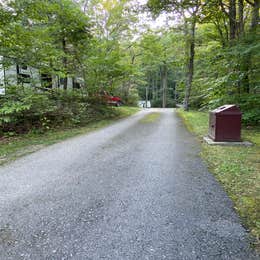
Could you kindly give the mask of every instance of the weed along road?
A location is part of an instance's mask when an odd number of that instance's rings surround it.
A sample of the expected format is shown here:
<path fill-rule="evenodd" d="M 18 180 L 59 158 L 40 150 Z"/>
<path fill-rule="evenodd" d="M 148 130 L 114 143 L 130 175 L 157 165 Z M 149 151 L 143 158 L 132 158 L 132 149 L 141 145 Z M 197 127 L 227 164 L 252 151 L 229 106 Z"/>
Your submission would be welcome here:
<path fill-rule="evenodd" d="M 199 145 L 193 136 L 186 131 L 182 123 L 171 109 L 151 109 L 142 111 L 132 117 L 117 122 L 106 128 L 53 145 L 4 166 L 0 167 L 0 259 L 135 259 L 139 260 L 152 259 L 239 259 L 243 260 L 255 259 L 250 249 L 248 236 L 233 208 L 230 200 L 203 163 L 199 156 Z"/>

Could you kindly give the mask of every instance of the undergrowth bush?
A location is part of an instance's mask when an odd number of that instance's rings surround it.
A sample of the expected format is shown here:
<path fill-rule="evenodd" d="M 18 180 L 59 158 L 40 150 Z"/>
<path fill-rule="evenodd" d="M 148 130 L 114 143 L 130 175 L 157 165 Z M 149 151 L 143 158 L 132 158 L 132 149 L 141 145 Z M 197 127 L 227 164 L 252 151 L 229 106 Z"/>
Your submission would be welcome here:
<path fill-rule="evenodd" d="M 152 107 L 156 107 L 161 108 L 162 106 L 162 99 L 153 99 L 151 103 Z M 172 108 L 176 107 L 176 103 L 175 101 L 171 99 L 167 99 L 166 103 L 166 107 L 168 108 Z"/>
<path fill-rule="evenodd" d="M 232 95 L 226 96 L 225 97 L 213 100 L 210 103 L 209 107 L 210 109 L 215 108 L 219 106 L 221 106 L 225 104 L 234 104 L 238 105 L 242 112 L 242 123 L 245 125 L 260 125 L 260 94 L 253 94 L 249 93 L 251 94 L 236 95 Z"/>
<path fill-rule="evenodd" d="M 42 131 L 52 128 L 62 126 L 82 125 L 98 119 L 103 119 L 115 116 L 117 115 L 117 111 L 111 107 L 107 106 L 103 99 L 99 97 L 89 97 L 83 90 L 65 90 L 67 91 L 56 89 L 57 90 L 42 91 L 28 87 L 14 86 L 9 86 L 6 91 L 6 95 L 0 97 L 0 135 L 16 133 L 25 133 L 33 129 L 39 129 Z"/>
<path fill-rule="evenodd" d="M 140 98 L 138 94 L 138 92 L 136 88 L 133 88 L 129 90 L 129 92 L 126 102 L 127 105 L 132 106 L 137 106 L 138 101 Z"/>

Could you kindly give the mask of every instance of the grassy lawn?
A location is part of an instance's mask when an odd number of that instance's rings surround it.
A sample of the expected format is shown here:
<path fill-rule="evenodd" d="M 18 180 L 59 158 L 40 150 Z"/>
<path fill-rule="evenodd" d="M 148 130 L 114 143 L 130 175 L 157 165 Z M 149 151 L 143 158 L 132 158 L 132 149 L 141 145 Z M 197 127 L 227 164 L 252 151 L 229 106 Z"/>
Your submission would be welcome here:
<path fill-rule="evenodd" d="M 215 175 L 217 179 L 224 187 L 226 191 L 234 203 L 235 208 L 239 214 L 246 228 L 248 229 L 255 239 L 256 248 L 259 250 L 260 234 L 260 128 L 255 127 L 250 129 L 242 129 L 242 136 L 243 140 L 248 140 L 254 143 L 254 145 L 250 147 L 220 146 L 210 146 L 205 143 L 202 143 L 202 151 L 201 155 L 206 162 L 211 172 Z M 208 128 L 208 113 L 193 111 L 185 112 L 179 109 L 178 113 L 183 120 L 188 129 L 199 137 L 200 141 L 207 134 Z"/>
<path fill-rule="evenodd" d="M 109 119 L 102 120 L 98 120 L 85 126 L 81 127 L 77 127 L 57 129 L 50 130 L 46 132 L 41 134 L 36 132 L 32 132 L 28 134 L 12 137 L 0 139 L 0 165 L 15 159 L 22 156 L 36 151 L 48 145 L 53 144 L 71 137 L 82 134 L 85 134 L 103 127 L 107 126 L 112 123 L 119 119 L 129 116 L 139 111 L 139 108 L 135 107 L 126 107 L 122 106 L 124 107 L 114 108 L 119 110 L 120 112 L 118 117 Z"/>

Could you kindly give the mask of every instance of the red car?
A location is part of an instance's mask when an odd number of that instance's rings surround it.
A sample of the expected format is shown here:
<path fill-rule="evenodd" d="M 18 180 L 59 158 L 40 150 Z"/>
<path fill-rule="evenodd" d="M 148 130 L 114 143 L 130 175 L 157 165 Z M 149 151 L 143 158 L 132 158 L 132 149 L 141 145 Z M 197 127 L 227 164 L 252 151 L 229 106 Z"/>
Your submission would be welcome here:
<path fill-rule="evenodd" d="M 120 97 L 111 95 L 105 91 L 104 90 L 103 95 L 109 105 L 117 106 L 117 107 L 122 105 L 123 103 L 121 98 Z"/>

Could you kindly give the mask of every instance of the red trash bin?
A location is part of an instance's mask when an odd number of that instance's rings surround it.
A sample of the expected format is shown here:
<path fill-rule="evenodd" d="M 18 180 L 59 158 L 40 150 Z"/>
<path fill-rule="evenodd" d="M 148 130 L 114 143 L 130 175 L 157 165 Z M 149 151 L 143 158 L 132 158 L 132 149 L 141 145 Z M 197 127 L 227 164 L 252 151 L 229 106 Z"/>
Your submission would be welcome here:
<path fill-rule="evenodd" d="M 222 106 L 217 108 L 212 111 L 210 111 L 209 116 L 209 131 L 208 136 L 213 140 L 217 142 L 226 141 L 231 141 L 229 142 L 236 141 L 241 141 L 241 122 L 242 114 L 239 108 L 235 105 L 224 105 Z"/>

